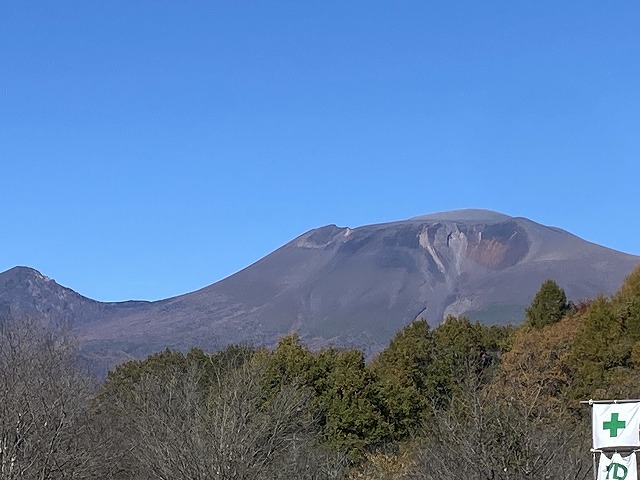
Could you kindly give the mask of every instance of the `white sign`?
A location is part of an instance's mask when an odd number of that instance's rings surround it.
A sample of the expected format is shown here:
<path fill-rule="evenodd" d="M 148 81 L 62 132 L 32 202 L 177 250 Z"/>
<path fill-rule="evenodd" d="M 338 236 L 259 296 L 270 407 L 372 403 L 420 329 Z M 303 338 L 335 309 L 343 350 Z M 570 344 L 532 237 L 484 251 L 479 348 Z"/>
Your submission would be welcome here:
<path fill-rule="evenodd" d="M 605 454 L 601 454 L 598 470 L 597 480 L 637 480 L 637 466 L 635 452 L 626 457 L 622 457 L 619 453 L 614 453 L 611 459 L 607 458 Z"/>
<path fill-rule="evenodd" d="M 640 436 L 639 432 L 640 424 L 640 402 L 632 402 L 628 403 L 594 403 L 592 406 L 592 417 L 593 449 L 612 447 L 628 446 L 631 447 L 640 446 Z"/>

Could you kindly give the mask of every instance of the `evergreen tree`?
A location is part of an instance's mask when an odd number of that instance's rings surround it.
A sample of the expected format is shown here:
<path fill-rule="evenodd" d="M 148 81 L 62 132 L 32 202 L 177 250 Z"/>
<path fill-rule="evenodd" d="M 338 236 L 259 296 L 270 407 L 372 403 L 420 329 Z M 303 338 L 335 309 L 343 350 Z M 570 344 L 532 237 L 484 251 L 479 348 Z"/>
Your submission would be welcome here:
<path fill-rule="evenodd" d="M 449 395 L 447 391 L 448 384 L 445 373 L 437 371 L 434 361 L 434 343 L 432 333 L 426 320 L 421 319 L 413 322 L 397 333 L 388 346 L 373 362 L 370 368 L 375 377 L 382 409 L 389 424 L 393 429 L 393 436 L 397 439 L 405 437 L 418 429 L 427 415 L 432 412 L 432 406 L 440 403 L 440 397 Z"/>
<path fill-rule="evenodd" d="M 526 310 L 527 325 L 537 329 L 556 323 L 572 309 L 571 305 L 567 300 L 564 290 L 553 280 L 546 280 L 538 291 L 529 307 Z"/>
<path fill-rule="evenodd" d="M 326 349 L 319 352 L 315 358 L 314 379 L 314 386 L 316 394 L 314 405 L 323 429 L 323 435 L 328 444 L 349 455 L 353 458 L 358 458 L 366 448 L 386 440 L 390 433 L 390 427 L 385 421 L 379 406 L 379 402 L 371 373 L 366 368 L 362 352 L 357 350 Z"/>
<path fill-rule="evenodd" d="M 485 326 L 477 322 L 471 322 L 468 318 L 448 316 L 443 323 L 434 329 L 433 334 L 435 349 L 435 363 L 442 366 L 439 370 L 445 374 L 450 394 L 454 395 L 461 386 L 461 382 L 466 379 L 479 386 L 490 378 L 489 374 L 494 368 L 501 354 L 505 349 L 505 345 L 512 334 L 512 327 L 498 326 Z M 442 398 L 445 405 L 449 397 Z"/>

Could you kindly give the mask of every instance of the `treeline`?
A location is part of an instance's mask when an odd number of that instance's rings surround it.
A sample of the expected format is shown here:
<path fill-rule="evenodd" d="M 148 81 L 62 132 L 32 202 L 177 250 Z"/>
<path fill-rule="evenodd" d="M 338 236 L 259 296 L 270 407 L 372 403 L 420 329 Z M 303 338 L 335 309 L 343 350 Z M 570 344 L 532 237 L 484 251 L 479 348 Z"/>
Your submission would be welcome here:
<path fill-rule="evenodd" d="M 544 283 L 526 313 L 526 321 L 519 327 L 487 326 L 451 316 L 434 330 L 422 319 L 403 328 L 377 357 L 367 364 L 361 351 L 329 348 L 310 352 L 296 336 L 285 336 L 274 350 L 235 346 L 211 354 L 195 349 L 185 353 L 167 350 L 143 360 L 127 362 L 109 373 L 107 380 L 97 385 L 76 363 L 74 341 L 61 329 L 53 331 L 32 320 L 0 323 L 0 479 L 336 479 L 351 478 L 388 479 L 583 479 L 591 477 L 589 410 L 577 402 L 584 399 L 638 397 L 640 386 L 640 267 L 628 277 L 619 292 L 610 298 L 600 297 L 575 305 L 568 302 L 563 290 L 551 280 Z"/>

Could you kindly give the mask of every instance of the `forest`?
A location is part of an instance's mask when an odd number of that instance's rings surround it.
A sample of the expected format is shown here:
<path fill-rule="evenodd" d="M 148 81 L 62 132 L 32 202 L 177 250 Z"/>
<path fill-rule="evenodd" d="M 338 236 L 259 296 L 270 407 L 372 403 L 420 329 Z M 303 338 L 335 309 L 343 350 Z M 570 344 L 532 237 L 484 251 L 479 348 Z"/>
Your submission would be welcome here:
<path fill-rule="evenodd" d="M 433 329 L 425 319 L 414 321 L 398 332 L 385 349 L 369 362 L 360 350 L 331 348 L 311 351 L 294 335 L 286 336 L 272 349 L 233 345 L 219 352 L 165 350 L 150 357 L 121 364 L 98 381 L 78 359 L 78 343 L 67 327 L 46 325 L 38 318 L 2 319 L 0 325 L 0 479 L 72 479 L 165 480 L 188 479 L 394 479 L 456 480 L 587 479 L 593 476 L 590 448 L 590 411 L 580 400 L 640 398 L 640 267 L 631 273 L 615 295 L 569 302 L 562 288 L 551 279 L 543 283 L 526 312 L 526 318 L 520 326 L 487 325 L 452 316 Z"/>

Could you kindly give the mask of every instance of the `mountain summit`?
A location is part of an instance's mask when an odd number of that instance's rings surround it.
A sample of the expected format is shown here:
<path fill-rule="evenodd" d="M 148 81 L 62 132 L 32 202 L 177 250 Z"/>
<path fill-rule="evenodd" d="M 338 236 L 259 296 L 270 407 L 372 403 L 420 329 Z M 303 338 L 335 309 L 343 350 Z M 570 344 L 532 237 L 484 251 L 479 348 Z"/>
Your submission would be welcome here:
<path fill-rule="evenodd" d="M 494 323 L 521 322 L 526 308 L 544 280 L 553 278 L 574 301 L 614 292 L 639 262 L 640 258 L 590 243 L 560 229 L 486 210 L 459 210 L 421 216 L 402 221 L 352 228 L 330 225 L 306 232 L 242 271 L 198 291 L 156 302 L 101 303 L 85 298 L 30 269 L 13 269 L 0 274 L 0 306 L 13 315 L 32 314 L 72 319 L 88 353 L 140 356 L 165 347 L 186 348 L 197 345 L 209 350 L 233 343 L 272 345 L 285 333 L 297 332 L 308 345 L 356 346 L 371 354 L 383 348 L 396 331 L 420 316 L 436 325 L 448 314 Z"/>

